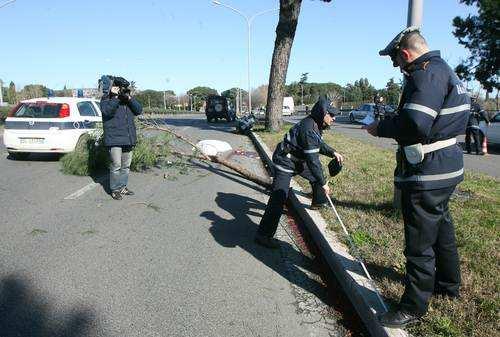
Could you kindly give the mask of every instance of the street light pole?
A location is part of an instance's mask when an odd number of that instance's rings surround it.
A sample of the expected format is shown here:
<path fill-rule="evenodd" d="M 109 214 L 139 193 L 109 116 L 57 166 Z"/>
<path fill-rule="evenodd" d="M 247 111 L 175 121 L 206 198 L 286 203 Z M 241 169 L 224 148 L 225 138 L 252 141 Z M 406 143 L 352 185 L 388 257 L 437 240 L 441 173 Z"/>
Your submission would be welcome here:
<path fill-rule="evenodd" d="M 0 106 L 3 106 L 3 82 L 4 81 L 0 80 Z M 15 2 L 17 0 L 10 0 L 0 5 L 0 8 L 2 8 L 6 6 Z"/>
<path fill-rule="evenodd" d="M 248 53 L 247 58 L 248 56 L 247 68 L 248 90 L 248 105 L 249 113 L 251 113 L 251 86 L 250 75 L 251 53 L 251 25 L 253 21 L 256 17 L 272 11 L 279 11 L 279 8 L 271 9 L 259 12 L 249 17 L 239 10 L 235 8 L 216 0 L 211 1 L 215 5 L 219 5 L 227 8 L 235 12 L 241 16 L 246 20 L 247 26 L 248 42 L 247 40 L 248 48 Z"/>
<path fill-rule="evenodd" d="M 423 0 L 409 0 L 408 5 L 407 27 L 414 26 L 419 27 L 419 29 L 422 25 L 423 9 Z"/>

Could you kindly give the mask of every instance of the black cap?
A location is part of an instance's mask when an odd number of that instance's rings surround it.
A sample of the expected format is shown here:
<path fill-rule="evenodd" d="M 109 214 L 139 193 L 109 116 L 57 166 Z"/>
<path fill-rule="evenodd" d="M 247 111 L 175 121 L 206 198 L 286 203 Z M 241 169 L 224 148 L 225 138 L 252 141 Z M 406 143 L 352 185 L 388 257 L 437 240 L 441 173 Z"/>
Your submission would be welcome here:
<path fill-rule="evenodd" d="M 402 31 L 383 49 L 379 51 L 379 55 L 382 56 L 386 56 L 390 55 L 399 48 L 399 45 L 403 37 L 408 34 L 414 32 L 420 32 L 420 28 L 415 26 L 411 26 L 406 28 Z"/>

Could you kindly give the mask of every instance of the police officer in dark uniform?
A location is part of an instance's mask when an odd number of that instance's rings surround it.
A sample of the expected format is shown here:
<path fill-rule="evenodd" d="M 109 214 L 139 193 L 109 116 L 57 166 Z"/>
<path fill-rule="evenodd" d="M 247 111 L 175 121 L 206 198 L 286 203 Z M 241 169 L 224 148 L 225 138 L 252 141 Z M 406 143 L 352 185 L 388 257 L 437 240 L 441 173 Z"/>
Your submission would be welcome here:
<path fill-rule="evenodd" d="M 405 290 L 397 309 L 383 314 L 379 318 L 382 324 L 388 327 L 403 327 L 418 320 L 428 309 L 429 298 L 433 293 L 456 298 L 459 294 L 460 279 L 459 259 L 455 240 L 454 225 L 449 211 L 448 202 L 457 184 L 463 180 L 463 152 L 456 143 L 456 136 L 464 133 L 470 109 L 470 97 L 454 72 L 440 56 L 440 51 L 430 51 L 425 40 L 416 27 L 409 27 L 396 36 L 380 54 L 390 56 L 394 66 L 400 67 L 405 77 L 405 85 L 398 109 L 400 114 L 365 127 L 369 133 L 376 136 L 396 139 L 399 145 L 397 166 L 395 172 L 395 184 L 402 190 L 402 210 L 404 222 L 406 269 Z"/>
<path fill-rule="evenodd" d="M 255 238 L 255 242 L 268 248 L 279 248 L 279 241 L 273 238 L 277 228 L 288 195 L 290 183 L 292 176 L 299 174 L 310 182 L 312 189 L 312 204 L 311 208 L 315 209 L 325 206 L 328 202 L 326 196 L 330 191 L 328 184 L 324 176 L 319 156 L 321 154 L 334 158 L 338 165 L 342 165 L 343 157 L 322 140 L 322 131 L 330 126 L 334 120 L 334 111 L 328 99 L 321 97 L 311 110 L 311 114 L 292 127 L 285 136 L 283 141 L 277 145 L 273 155 L 274 173 L 272 192 L 264 214 L 262 218 Z"/>
<path fill-rule="evenodd" d="M 377 93 L 374 97 L 374 105 L 375 103 L 374 110 L 374 119 L 376 120 L 380 120 L 384 117 L 385 113 L 385 110 L 383 102 L 384 100 L 382 96 L 379 96 L 381 95 Z"/>
<path fill-rule="evenodd" d="M 474 141 L 476 155 L 485 155 L 482 151 L 482 143 L 484 135 L 480 129 L 479 125 L 481 118 L 485 120 L 488 125 L 490 121 L 486 113 L 482 108 L 477 101 L 477 97 L 473 96 L 471 99 L 471 108 L 466 130 L 465 144 L 467 153 L 470 154 L 471 152 L 471 137 Z"/>

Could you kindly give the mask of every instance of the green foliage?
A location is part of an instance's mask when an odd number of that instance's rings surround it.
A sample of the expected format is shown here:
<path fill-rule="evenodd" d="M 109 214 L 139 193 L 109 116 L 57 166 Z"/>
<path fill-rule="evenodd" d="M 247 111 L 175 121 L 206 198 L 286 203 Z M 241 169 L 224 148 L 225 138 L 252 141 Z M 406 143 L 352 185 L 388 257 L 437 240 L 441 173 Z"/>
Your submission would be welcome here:
<path fill-rule="evenodd" d="M 84 176 L 89 176 L 107 168 L 109 163 L 109 157 L 107 149 L 102 143 L 102 139 L 85 134 L 80 139 L 74 151 L 63 156 L 60 161 L 61 165 L 61 171 L 65 174 Z"/>
<path fill-rule="evenodd" d="M 102 138 L 98 138 L 94 136 L 84 135 L 74 151 L 65 155 L 61 159 L 61 169 L 63 173 L 83 176 L 92 175 L 107 169 L 109 165 L 109 156 L 108 149 L 102 144 Z M 142 171 L 152 167 L 158 163 L 163 158 L 167 157 L 170 153 L 169 143 L 171 138 L 168 134 L 147 137 L 143 135 L 139 134 L 137 143 L 133 150 L 133 156 L 130 169 L 133 171 Z"/>
<path fill-rule="evenodd" d="M 335 83 L 303 83 L 301 88 L 301 82 L 294 82 L 285 87 L 285 96 L 291 96 L 294 98 L 294 102 L 301 102 L 302 96 L 302 86 L 303 88 L 304 100 L 304 104 L 311 105 L 315 103 L 320 96 L 326 95 L 335 101 L 338 98 L 342 97 L 343 90 L 342 86 Z"/>
<path fill-rule="evenodd" d="M 136 145 L 134 148 L 132 162 L 130 168 L 133 171 L 143 171 L 156 165 L 160 159 L 169 155 L 170 151 L 169 142 L 171 137 L 167 134 L 161 134 L 163 135 L 152 137 L 147 137 L 143 135 L 138 135 L 138 140 Z"/>
<path fill-rule="evenodd" d="M 0 125 L 4 124 L 6 118 L 11 108 L 12 107 L 0 107 Z"/>
<path fill-rule="evenodd" d="M 196 96 L 198 98 L 196 99 L 206 100 L 207 96 L 212 95 L 218 95 L 218 94 L 217 90 L 207 87 L 202 86 L 198 86 L 198 87 L 193 88 L 188 91 L 187 92 L 188 95 Z"/>
<path fill-rule="evenodd" d="M 498 28 L 498 19 L 500 16 L 500 6 L 498 0 L 460 0 L 460 2 L 470 6 L 474 4 L 477 8 L 477 15 L 468 15 L 465 19 L 457 16 L 453 20 L 453 25 L 455 29 L 453 33 L 464 47 L 468 49 L 470 53 L 469 57 L 456 67 L 456 71 L 460 78 L 468 81 L 475 79 L 489 92 L 496 88 L 500 89 L 499 73 L 500 57 L 500 31 Z"/>
<path fill-rule="evenodd" d="M 401 85 L 395 82 L 393 77 L 387 83 L 385 89 L 380 92 L 380 93 L 385 99 L 386 104 L 398 104 L 402 89 Z"/>
<path fill-rule="evenodd" d="M 167 106 L 172 107 L 177 103 L 174 92 L 170 90 L 166 91 L 166 95 L 163 91 L 149 90 L 150 89 L 138 92 L 133 96 L 139 101 L 144 108 L 165 108 L 165 98 L 166 100 Z"/>

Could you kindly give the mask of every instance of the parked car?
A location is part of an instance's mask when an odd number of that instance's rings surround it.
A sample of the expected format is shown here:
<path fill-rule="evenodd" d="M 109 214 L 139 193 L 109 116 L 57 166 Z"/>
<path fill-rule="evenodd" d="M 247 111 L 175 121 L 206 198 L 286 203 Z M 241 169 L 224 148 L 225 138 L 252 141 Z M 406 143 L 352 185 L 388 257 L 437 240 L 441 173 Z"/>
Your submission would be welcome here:
<path fill-rule="evenodd" d="M 500 144 L 500 112 L 498 112 L 490 121 L 491 123 L 488 127 L 484 121 L 480 121 L 480 127 L 483 132 L 487 135 L 488 143 L 495 144 Z"/>
<path fill-rule="evenodd" d="M 367 103 L 363 104 L 356 109 L 349 112 L 349 121 L 352 123 L 363 120 L 366 116 L 370 114 L 370 115 L 374 116 L 375 103 Z"/>
<path fill-rule="evenodd" d="M 235 121 L 235 115 L 233 111 L 229 110 L 228 105 L 227 99 L 225 97 L 217 95 L 210 95 L 207 97 L 205 111 L 208 123 L 213 122 L 219 119 L 224 119 L 228 122 Z"/>
<path fill-rule="evenodd" d="M 3 141 L 11 158 L 18 159 L 26 159 L 31 152 L 44 153 L 66 153 L 74 151 L 79 142 L 83 142 L 83 135 L 97 131 L 98 123 L 102 123 L 99 101 L 89 98 L 59 97 L 38 98 L 22 101 L 12 109 L 5 121 Z"/>

